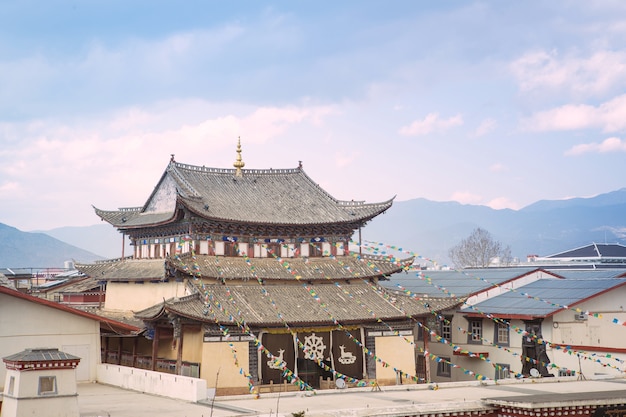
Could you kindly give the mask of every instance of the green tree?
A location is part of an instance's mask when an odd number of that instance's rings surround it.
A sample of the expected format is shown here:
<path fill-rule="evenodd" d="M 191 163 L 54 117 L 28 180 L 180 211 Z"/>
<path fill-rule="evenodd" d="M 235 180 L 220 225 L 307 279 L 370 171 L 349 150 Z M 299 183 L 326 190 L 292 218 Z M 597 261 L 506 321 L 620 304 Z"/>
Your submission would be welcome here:
<path fill-rule="evenodd" d="M 504 247 L 501 243 L 493 239 L 492 235 L 487 231 L 479 227 L 475 229 L 471 234 L 449 250 L 448 254 L 455 267 L 460 268 L 470 268 L 487 267 L 495 258 L 499 258 L 501 265 L 507 265 L 512 261 L 511 250 L 509 246 Z"/>

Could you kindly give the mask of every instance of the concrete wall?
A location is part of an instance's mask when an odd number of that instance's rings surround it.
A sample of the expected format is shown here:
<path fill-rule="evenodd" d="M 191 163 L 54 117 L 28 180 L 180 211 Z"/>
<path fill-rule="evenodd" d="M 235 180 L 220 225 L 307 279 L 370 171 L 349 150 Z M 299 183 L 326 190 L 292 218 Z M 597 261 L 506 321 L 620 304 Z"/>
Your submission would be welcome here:
<path fill-rule="evenodd" d="M 126 283 L 112 282 L 107 283 L 107 291 L 105 305 L 105 309 L 117 311 L 138 311 L 152 306 L 173 297 L 180 297 L 188 295 L 183 282 L 161 282 L 157 283 L 147 282 L 141 284 L 133 282 Z"/>
<path fill-rule="evenodd" d="M 248 379 L 240 373 L 242 369 L 249 373 L 249 362 L 248 341 L 244 342 L 213 342 L 203 343 L 203 348 L 201 366 L 201 378 L 206 381 L 209 387 L 217 388 L 219 395 L 238 394 L 246 393 L 248 389 Z"/>
<path fill-rule="evenodd" d="M 77 377 L 81 382 L 96 380 L 96 367 L 100 360 L 100 325 L 98 321 L 5 294 L 0 294 L 0 358 L 20 352 L 28 348 L 56 348 L 61 351 L 73 354 L 80 352 L 81 361 L 76 369 Z M 4 385 L 6 374 L 5 366 L 0 366 L 0 384 Z"/>
<path fill-rule="evenodd" d="M 116 365 L 106 364 L 100 364 L 97 369 L 97 374 L 98 382 L 136 391 L 194 402 L 206 399 L 208 395 L 206 380 L 201 379 L 169 374 Z"/>
<path fill-rule="evenodd" d="M 414 345 L 409 342 L 413 342 L 413 336 L 381 336 L 375 338 L 376 356 L 380 358 L 388 364 L 388 367 L 379 362 L 376 363 L 376 379 L 378 383 L 382 385 L 395 384 L 397 376 L 395 368 L 404 372 L 410 375 L 414 375 L 416 366 L 415 361 L 415 350 Z"/>

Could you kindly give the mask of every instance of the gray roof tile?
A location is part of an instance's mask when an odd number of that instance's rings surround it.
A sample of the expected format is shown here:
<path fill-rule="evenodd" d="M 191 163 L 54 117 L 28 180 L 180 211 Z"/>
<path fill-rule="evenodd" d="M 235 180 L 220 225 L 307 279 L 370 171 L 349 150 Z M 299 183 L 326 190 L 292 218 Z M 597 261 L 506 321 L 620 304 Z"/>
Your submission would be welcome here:
<path fill-rule="evenodd" d="M 121 209 L 117 211 L 107 211 L 95 209 L 97 214 L 106 221 L 119 228 L 131 228 L 159 224 L 173 220 L 175 216 L 175 207 L 170 204 L 167 209 L 156 210 L 152 208 L 151 200 L 155 197 L 160 185 L 166 186 L 173 181 L 177 200 L 198 215 L 207 219 L 258 224 L 305 225 L 348 223 L 367 221 L 391 207 L 393 198 L 384 202 L 367 204 L 362 201 L 338 201 L 310 179 L 301 168 L 287 169 L 243 170 L 242 177 L 236 177 L 234 169 L 207 168 L 171 162 L 165 172 L 155 190 L 143 208 Z"/>
<path fill-rule="evenodd" d="M 229 286 L 221 285 L 207 285 L 199 289 L 201 293 L 179 299 L 173 299 L 136 313 L 136 317 L 148 320 L 156 318 L 167 312 L 204 322 L 227 324 L 233 324 L 234 319 L 242 319 L 250 326 L 284 326 L 284 320 L 291 326 L 314 324 L 333 325 L 333 319 L 343 324 L 407 319 L 407 315 L 413 316 L 428 315 L 432 309 L 437 310 L 449 309 L 458 304 L 452 299 L 435 299 L 421 300 L 403 296 L 391 296 L 382 289 L 377 290 L 368 284 L 358 283 L 339 286 L 332 283 L 311 285 L 264 285 L 256 284 Z M 205 305 L 204 298 L 210 301 L 211 309 Z"/>
<path fill-rule="evenodd" d="M 140 280 L 144 281 L 151 280 L 163 280 L 166 278 L 165 259 L 134 259 L 126 258 L 124 259 L 117 259 L 105 261 L 100 261 L 90 264 L 76 264 L 75 268 L 88 276 L 98 280 L 109 281 L 127 281 Z"/>
<path fill-rule="evenodd" d="M 204 277 L 220 277 L 226 279 L 253 279 L 260 278 L 264 280 L 285 280 L 294 281 L 297 276 L 304 280 L 326 280 L 364 278 L 390 274 L 402 269 L 403 267 L 379 257 L 370 257 L 364 256 L 360 260 L 352 256 L 338 256 L 333 259 L 326 257 L 300 258 L 288 258 L 284 260 L 288 265 L 293 274 L 284 266 L 274 258 L 249 258 L 249 264 L 244 257 L 230 257 L 203 255 L 196 255 L 194 261 L 189 254 L 175 259 L 170 262 L 178 269 L 190 273 L 195 263 L 199 268 L 198 272 Z M 411 259 L 404 261 L 410 263 Z"/>

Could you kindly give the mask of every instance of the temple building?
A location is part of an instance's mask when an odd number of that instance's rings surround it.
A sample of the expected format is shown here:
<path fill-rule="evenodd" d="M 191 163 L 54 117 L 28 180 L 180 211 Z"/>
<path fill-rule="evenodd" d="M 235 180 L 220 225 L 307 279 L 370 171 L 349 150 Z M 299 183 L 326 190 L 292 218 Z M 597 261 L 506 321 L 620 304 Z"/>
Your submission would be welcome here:
<path fill-rule="evenodd" d="M 239 142 L 233 170 L 178 163 L 173 156 L 144 206 L 108 211 L 95 208 L 97 215 L 120 231 L 131 244 L 133 253 L 116 260 L 76 266 L 79 270 L 106 283 L 105 311 L 116 312 L 132 311 L 146 326 L 141 338 L 111 337 L 103 341 L 103 361 L 202 378 L 220 394 L 237 394 L 274 386 L 289 386 L 301 389 L 352 385 L 410 383 L 429 381 L 429 360 L 425 359 L 421 322 L 442 310 L 453 308 L 459 302 L 448 298 L 421 299 L 389 293 L 378 282 L 410 265 L 414 260 L 359 254 L 361 229 L 366 223 L 392 207 L 393 198 L 379 203 L 337 200 L 305 174 L 302 163 L 291 169 L 245 169 Z"/>

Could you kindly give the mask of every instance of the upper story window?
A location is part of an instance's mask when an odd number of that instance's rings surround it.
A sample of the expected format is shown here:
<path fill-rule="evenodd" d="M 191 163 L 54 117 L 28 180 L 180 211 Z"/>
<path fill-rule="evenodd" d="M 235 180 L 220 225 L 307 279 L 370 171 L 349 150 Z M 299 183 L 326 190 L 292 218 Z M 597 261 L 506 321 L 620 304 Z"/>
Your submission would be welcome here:
<path fill-rule="evenodd" d="M 467 343 L 476 344 L 482 344 L 483 334 L 483 326 L 482 319 L 469 319 L 468 338 Z"/>
<path fill-rule="evenodd" d="M 447 341 L 451 341 L 452 337 L 452 316 L 445 316 L 440 322 L 440 336 L 447 340 Z"/>
<path fill-rule="evenodd" d="M 322 257 L 323 255 L 323 243 L 321 242 L 311 242 L 309 246 L 309 256 L 312 257 Z"/>
<path fill-rule="evenodd" d="M 495 331 L 494 340 L 496 344 L 503 346 L 509 346 L 509 329 L 510 331 L 509 322 L 502 320 L 495 323 Z"/>

